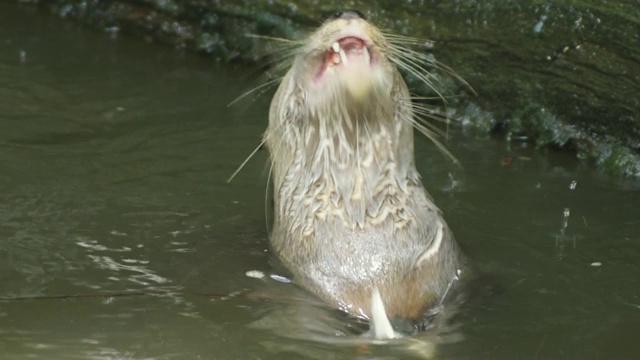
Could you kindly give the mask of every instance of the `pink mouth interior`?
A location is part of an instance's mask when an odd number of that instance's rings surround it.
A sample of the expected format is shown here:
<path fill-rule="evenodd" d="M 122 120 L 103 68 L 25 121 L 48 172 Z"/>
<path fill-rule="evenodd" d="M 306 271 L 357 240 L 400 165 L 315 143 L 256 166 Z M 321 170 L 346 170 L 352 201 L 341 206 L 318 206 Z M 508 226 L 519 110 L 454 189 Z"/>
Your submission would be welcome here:
<path fill-rule="evenodd" d="M 337 41 L 347 58 L 349 59 L 361 56 L 363 50 L 366 46 L 365 41 L 361 38 L 354 36 L 349 36 L 341 38 Z M 345 66 L 340 59 L 340 55 L 331 48 L 326 50 L 322 64 L 317 74 L 316 78 L 320 78 L 329 66 Z"/>
<path fill-rule="evenodd" d="M 339 43 L 341 48 L 348 54 L 353 51 L 357 51 L 363 49 L 365 45 L 364 41 L 360 38 L 352 36 L 348 36 L 350 37 L 345 37 L 338 40 L 338 44 Z"/>

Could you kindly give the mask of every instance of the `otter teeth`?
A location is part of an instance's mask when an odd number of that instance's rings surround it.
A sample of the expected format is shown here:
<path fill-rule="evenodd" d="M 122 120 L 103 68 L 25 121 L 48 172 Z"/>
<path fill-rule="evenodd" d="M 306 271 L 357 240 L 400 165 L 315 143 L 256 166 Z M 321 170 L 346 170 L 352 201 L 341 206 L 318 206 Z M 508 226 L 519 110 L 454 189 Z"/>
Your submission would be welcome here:
<path fill-rule="evenodd" d="M 340 49 L 340 53 L 339 51 L 340 57 L 342 61 L 345 65 L 349 63 L 348 62 L 346 54 L 343 49 Z"/>
<path fill-rule="evenodd" d="M 346 54 L 342 48 L 341 48 L 339 43 L 338 42 L 334 42 L 331 47 L 334 52 L 339 54 L 340 58 L 340 59 L 345 65 L 348 64 L 348 60 Z"/>

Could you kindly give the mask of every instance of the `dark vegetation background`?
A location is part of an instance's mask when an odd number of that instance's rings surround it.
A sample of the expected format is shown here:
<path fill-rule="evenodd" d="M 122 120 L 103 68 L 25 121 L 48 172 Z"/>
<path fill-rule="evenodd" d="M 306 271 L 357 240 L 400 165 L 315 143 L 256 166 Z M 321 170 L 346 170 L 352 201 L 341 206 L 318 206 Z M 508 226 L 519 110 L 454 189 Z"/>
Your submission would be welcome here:
<path fill-rule="evenodd" d="M 476 96 L 460 83 L 450 83 L 452 92 L 461 96 L 448 101 L 448 111 L 468 128 L 502 136 L 508 141 L 530 141 L 541 148 L 571 151 L 579 158 L 592 162 L 603 171 L 617 175 L 640 176 L 640 1 L 572 0 L 546 1 L 439 0 L 407 1 L 278 1 L 242 0 L 238 1 L 204 0 L 47 0 L 22 1 L 27 6 L 39 6 L 44 10 L 106 32 L 105 36 L 136 35 L 151 41 L 163 42 L 180 49 L 201 52 L 221 62 L 263 62 L 266 45 L 265 40 L 245 36 L 254 34 L 288 38 L 298 36 L 299 31 L 316 27 L 326 16 L 344 7 L 362 10 L 378 26 L 404 35 L 436 41 L 432 52 L 436 59 L 452 68 L 474 88 Z"/>

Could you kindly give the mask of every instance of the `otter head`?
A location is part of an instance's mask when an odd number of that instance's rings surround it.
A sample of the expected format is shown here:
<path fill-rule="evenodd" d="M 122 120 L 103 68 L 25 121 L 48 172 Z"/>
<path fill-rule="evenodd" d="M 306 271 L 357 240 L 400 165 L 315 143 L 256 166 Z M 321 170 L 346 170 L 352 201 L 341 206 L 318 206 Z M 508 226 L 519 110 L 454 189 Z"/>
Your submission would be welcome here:
<path fill-rule="evenodd" d="M 386 42 L 379 30 L 367 22 L 359 13 L 351 11 L 337 13 L 333 18 L 326 21 L 318 30 L 313 33 L 295 61 L 293 66 L 299 83 L 310 92 L 316 93 L 310 98 L 317 101 L 317 104 L 309 103 L 310 106 L 316 105 L 322 107 L 326 101 L 333 101 L 337 98 L 344 98 L 356 102 L 362 102 L 375 95 L 375 90 L 390 89 L 393 81 L 393 69 L 385 54 Z"/>
<path fill-rule="evenodd" d="M 408 93 L 405 83 L 389 57 L 392 48 L 381 32 L 356 11 L 343 11 L 327 20 L 298 48 L 292 65 L 282 82 L 272 102 L 269 127 L 266 136 L 273 136 L 281 141 L 279 145 L 267 140 L 269 150 L 283 153 L 275 157 L 287 161 L 287 144 L 299 143 L 291 149 L 300 152 L 304 147 L 308 163 L 316 163 L 324 159 L 327 163 L 347 166 L 358 165 L 364 160 L 357 154 L 358 150 L 380 142 L 396 143 L 400 140 L 411 143 L 404 146 L 412 150 L 411 125 L 400 119 L 409 119 L 413 117 Z M 384 156 L 369 152 L 370 158 L 382 159 Z M 379 152 L 392 150 L 385 146 L 380 146 Z M 377 151 L 374 145 L 372 151 Z"/>
<path fill-rule="evenodd" d="M 376 27 L 367 22 L 360 13 L 353 11 L 338 12 L 310 36 L 294 61 L 291 71 L 296 74 L 296 82 L 307 91 L 307 105 L 319 111 L 325 110 L 326 106 L 344 103 L 344 108 L 349 109 L 355 108 L 368 109 L 386 93 L 386 98 L 393 85 L 395 69 L 386 56 L 387 43 L 384 37 Z"/>

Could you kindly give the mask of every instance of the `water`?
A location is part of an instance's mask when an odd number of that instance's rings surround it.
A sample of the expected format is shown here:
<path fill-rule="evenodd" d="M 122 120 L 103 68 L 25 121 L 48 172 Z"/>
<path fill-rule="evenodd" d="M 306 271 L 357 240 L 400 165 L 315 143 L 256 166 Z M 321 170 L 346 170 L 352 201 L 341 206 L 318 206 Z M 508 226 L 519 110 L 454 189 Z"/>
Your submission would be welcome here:
<path fill-rule="evenodd" d="M 301 315 L 322 320 L 331 312 L 321 308 L 301 314 L 289 310 L 300 294 L 292 285 L 244 276 L 249 269 L 278 274 L 269 257 L 265 216 L 265 152 L 259 152 L 229 185 L 225 181 L 258 143 L 266 122 L 269 96 L 231 108 L 225 105 L 256 83 L 247 69 L 215 67 L 206 59 L 130 38 L 115 39 L 12 4 L 0 4 L 0 293 L 0 349 L 1 359 L 249 359 L 410 358 L 417 355 L 399 346 L 370 347 L 286 337 L 260 327 L 274 312 L 289 324 Z M 640 352 L 636 334 L 640 331 L 640 191 L 636 181 L 612 181 L 563 153 L 535 150 L 521 143 L 508 143 L 454 129 L 447 145 L 464 166 L 456 167 L 423 138 L 417 142 L 417 163 L 426 184 L 473 264 L 490 279 L 497 291 L 468 301 L 454 320 L 458 341 L 442 343 L 438 349 L 440 359 L 606 359 L 635 358 Z"/>

